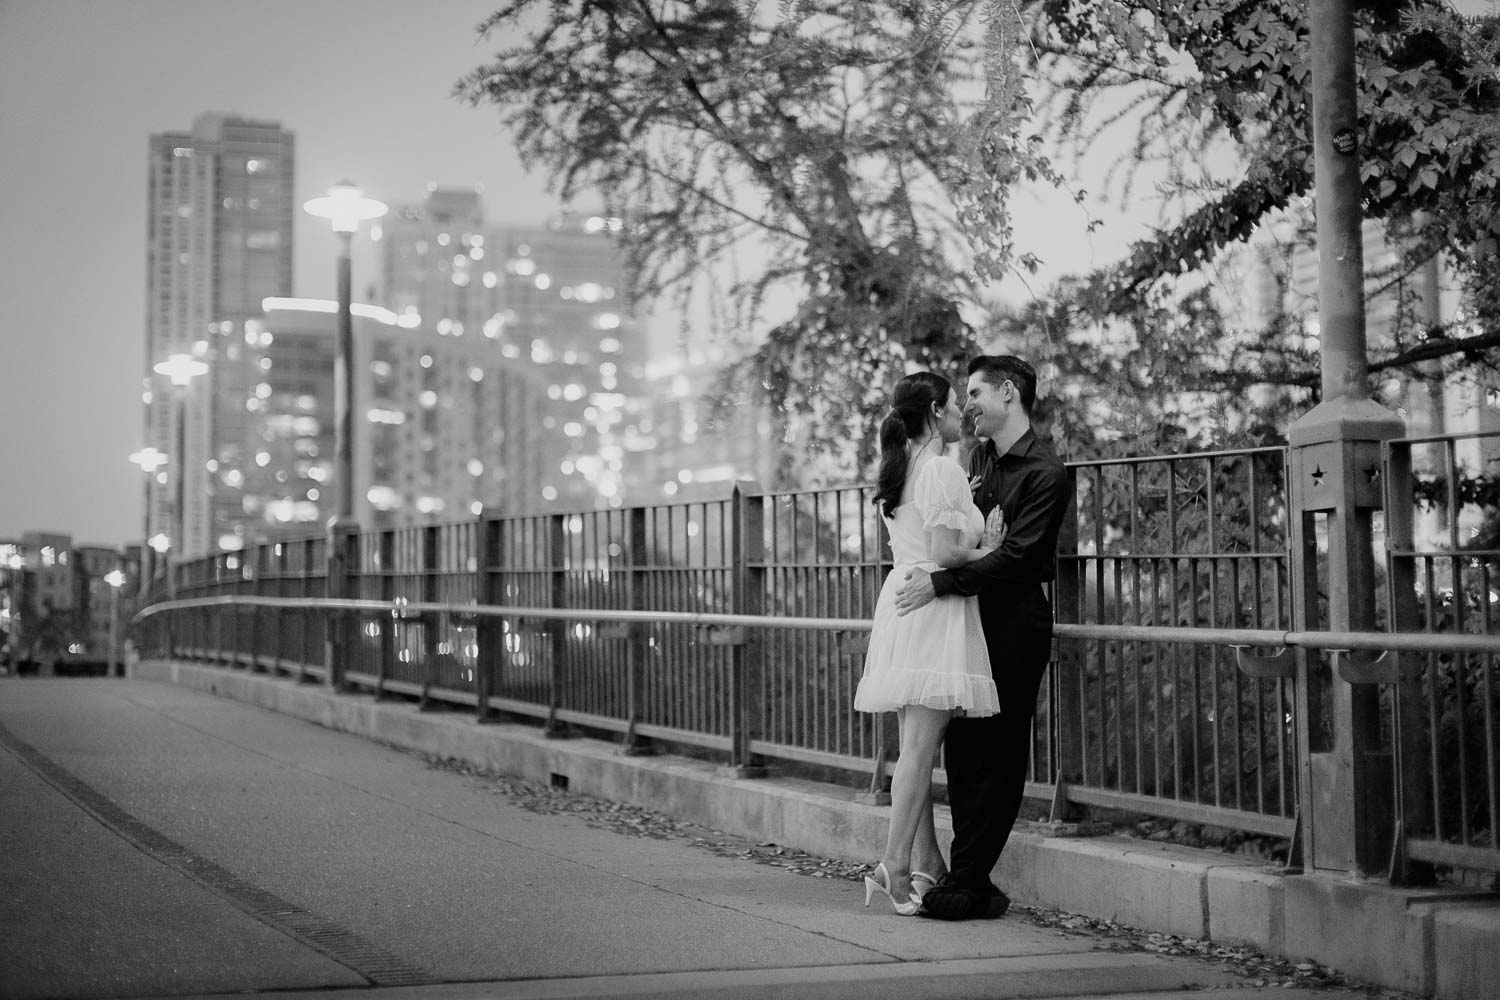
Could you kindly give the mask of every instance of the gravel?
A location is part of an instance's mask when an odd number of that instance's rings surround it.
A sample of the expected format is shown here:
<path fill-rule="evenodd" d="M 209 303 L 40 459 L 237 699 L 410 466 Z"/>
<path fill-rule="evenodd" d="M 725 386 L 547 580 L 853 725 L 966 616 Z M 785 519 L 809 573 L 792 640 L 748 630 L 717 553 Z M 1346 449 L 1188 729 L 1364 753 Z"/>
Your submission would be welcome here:
<path fill-rule="evenodd" d="M 805 877 L 858 881 L 873 870 L 873 864 L 848 862 L 816 856 L 788 846 L 750 840 L 690 823 L 638 806 L 606 800 L 482 770 L 466 762 L 419 753 L 430 767 L 471 777 L 484 788 L 533 813 L 576 815 L 589 826 L 623 835 L 682 841 L 718 856 L 777 867 Z M 1064 936 L 1088 937 L 1099 950 L 1145 952 L 1193 958 L 1230 968 L 1253 987 L 1318 989 L 1377 1000 L 1419 1000 L 1415 995 L 1364 984 L 1323 965 L 1293 962 L 1249 948 L 1137 929 L 1107 920 L 1037 907 L 1012 905 L 1006 919 L 1020 918 Z"/>

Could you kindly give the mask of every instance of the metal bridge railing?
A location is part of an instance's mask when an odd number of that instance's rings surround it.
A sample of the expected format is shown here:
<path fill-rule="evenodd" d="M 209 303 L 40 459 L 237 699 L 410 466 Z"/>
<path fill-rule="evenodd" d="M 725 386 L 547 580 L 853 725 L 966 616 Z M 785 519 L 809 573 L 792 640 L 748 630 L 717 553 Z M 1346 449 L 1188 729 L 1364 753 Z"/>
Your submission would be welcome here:
<path fill-rule="evenodd" d="M 1384 448 L 1387 586 L 1392 630 L 1443 638 L 1445 646 L 1406 650 L 1378 673 L 1399 759 L 1397 797 L 1406 861 L 1500 872 L 1500 676 L 1494 649 L 1486 644 L 1500 633 L 1500 493 L 1500 431 L 1400 439 L 1388 442 Z"/>
<path fill-rule="evenodd" d="M 1049 703 L 1056 740 L 1050 760 L 1039 745 L 1033 756 L 1039 790 L 1056 777 L 1058 798 L 1277 836 L 1289 836 L 1297 806 L 1297 773 L 1289 678 L 1246 676 L 1225 644 L 1168 638 L 1179 630 L 1289 629 L 1290 613 L 1285 449 L 1258 449 L 1072 463 L 1077 511 L 1060 546 L 1055 602 L 1060 638 Z"/>
<path fill-rule="evenodd" d="M 596 627 L 597 634 L 612 638 L 649 635 L 656 626 L 682 629 L 707 646 L 740 647 L 750 644 L 752 632 L 839 636 L 868 633 L 869 620 L 587 608 L 526 607 L 324 598 L 275 598 L 231 595 L 160 602 L 144 610 L 136 620 L 153 631 L 162 654 L 270 671 L 303 672 L 310 678 L 327 679 L 327 668 L 283 661 L 270 652 L 286 630 L 278 623 L 281 616 L 351 617 L 367 625 L 378 621 L 429 620 L 438 615 L 473 623 L 492 620 L 500 623 L 499 636 L 511 635 L 522 621 L 561 624 L 563 634 L 582 623 Z M 1500 635 L 1455 635 L 1323 632 L 1062 624 L 1056 628 L 1059 642 L 1177 645 L 1218 650 L 1245 676 L 1265 678 L 1289 674 L 1294 649 L 1321 654 L 1332 672 L 1355 683 L 1376 682 L 1399 655 L 1500 655 Z M 818 761 L 865 773 L 877 766 L 871 755 L 808 754 L 808 749 L 763 738 L 765 717 L 740 716 L 729 724 L 749 726 L 749 733 L 723 733 L 650 723 L 634 715 L 563 708 L 569 693 L 544 686 L 523 700 L 499 694 L 477 699 L 472 676 L 464 676 L 460 685 L 442 685 L 434 674 L 416 674 L 404 680 L 386 680 L 385 689 L 470 705 L 483 717 L 502 711 L 645 738 L 656 737 L 727 752 L 742 744 L 762 758 Z M 1167 800 L 1144 812 L 1202 822 L 1219 822 L 1247 831 L 1290 837 L 1293 819 Z M 1068 788 L 1070 802 L 1140 810 L 1142 802 L 1105 789 Z M 252 624 L 248 631 L 236 631 L 233 645 L 218 644 L 202 625 L 227 613 Z M 378 689 L 379 677 L 351 671 L 345 683 Z M 504 666 L 490 689 L 502 690 Z"/>
<path fill-rule="evenodd" d="M 360 533 L 339 586 L 329 588 L 327 539 L 274 543 L 176 566 L 175 601 L 147 608 L 139 624 L 156 650 L 351 687 L 531 717 L 555 734 L 574 726 L 619 734 L 628 751 L 661 740 L 715 754 L 746 774 L 776 760 L 867 775 L 877 792 L 895 745 L 893 724 L 852 711 L 870 616 L 889 563 L 868 485 L 836 490 L 765 493 L 739 488 L 722 498 L 611 510 L 480 517 L 469 522 Z M 1404 861 L 1497 871 L 1496 684 L 1491 567 L 1498 553 L 1464 534 L 1486 521 L 1461 473 L 1467 444 L 1448 438 L 1390 443 L 1385 467 L 1387 564 L 1381 583 L 1386 633 L 1292 631 L 1286 450 L 1276 448 L 1071 464 L 1077 508 L 1064 529 L 1053 596 L 1058 620 L 1054 665 L 1038 699 L 1030 793 L 1058 809 L 1089 804 L 1284 838 L 1296 830 L 1301 769 L 1296 726 L 1298 672 L 1379 688 L 1398 810 L 1390 819 Z M 1447 465 L 1412 454 L 1428 446 L 1450 450 Z"/>

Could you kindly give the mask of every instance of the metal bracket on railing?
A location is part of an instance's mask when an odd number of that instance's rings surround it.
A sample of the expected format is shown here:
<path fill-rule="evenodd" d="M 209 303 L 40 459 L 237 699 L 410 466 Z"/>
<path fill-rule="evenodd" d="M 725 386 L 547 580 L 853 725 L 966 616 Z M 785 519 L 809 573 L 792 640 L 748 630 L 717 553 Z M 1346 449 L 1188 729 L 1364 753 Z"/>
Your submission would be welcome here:
<path fill-rule="evenodd" d="M 1069 810 L 1069 802 L 1067 792 L 1067 782 L 1059 772 L 1055 777 L 1053 794 L 1050 806 L 1048 819 L 1048 823 L 1059 823 L 1063 821 Z"/>
<path fill-rule="evenodd" d="M 1252 646 L 1240 644 L 1231 644 L 1230 648 L 1234 650 L 1236 663 L 1239 670 L 1250 677 L 1265 679 L 1281 679 L 1294 677 L 1295 672 L 1295 653 L 1291 647 L 1284 647 L 1277 653 L 1267 656 L 1256 656 L 1246 652 Z"/>
<path fill-rule="evenodd" d="M 1347 649 L 1326 649 L 1325 653 L 1332 657 L 1334 672 L 1348 684 L 1393 684 L 1399 680 L 1397 659 L 1389 650 L 1381 651 L 1378 655 L 1355 659 L 1355 652 Z"/>
<path fill-rule="evenodd" d="M 1301 869 L 1303 863 L 1302 852 L 1304 832 L 1301 821 L 1301 810 L 1300 806 L 1294 811 L 1292 831 L 1285 860 L 1282 871 L 1290 873 Z"/>
<path fill-rule="evenodd" d="M 868 804 L 880 806 L 889 805 L 891 801 L 891 793 L 885 789 L 886 760 L 883 748 L 880 748 L 874 761 L 871 782 L 868 790 L 861 799 Z"/>
<path fill-rule="evenodd" d="M 621 742 L 621 752 L 626 756 L 650 756 L 656 753 L 655 746 L 645 737 L 640 735 L 637 730 L 637 720 L 633 718 L 628 721 L 627 727 Z"/>
<path fill-rule="evenodd" d="M 887 757 L 885 743 L 887 717 L 883 714 L 874 716 L 874 754 L 871 781 L 867 792 L 858 796 L 858 800 L 866 804 L 881 806 L 888 806 L 891 802 L 891 794 L 886 788 Z"/>
<path fill-rule="evenodd" d="M 543 726 L 542 734 L 545 739 L 556 739 L 568 737 L 573 735 L 573 730 L 558 717 L 559 706 L 555 704 L 550 704 Z"/>

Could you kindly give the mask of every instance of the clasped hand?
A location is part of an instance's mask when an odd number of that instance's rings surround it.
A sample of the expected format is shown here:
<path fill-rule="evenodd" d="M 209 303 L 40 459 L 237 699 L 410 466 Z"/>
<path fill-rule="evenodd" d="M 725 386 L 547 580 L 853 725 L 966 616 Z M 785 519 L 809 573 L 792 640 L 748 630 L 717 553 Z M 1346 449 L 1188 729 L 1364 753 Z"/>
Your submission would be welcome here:
<path fill-rule="evenodd" d="M 896 609 L 898 616 L 905 615 L 922 607 L 934 600 L 936 596 L 929 571 L 914 567 L 907 571 L 904 581 L 898 589 L 896 596 Z M 1003 510 L 998 505 L 990 513 L 986 519 L 979 545 L 979 549 L 992 551 L 1001 545 L 1007 533 Z"/>
<path fill-rule="evenodd" d="M 1003 510 L 997 505 L 986 518 L 984 530 L 981 536 L 979 548 L 993 550 L 998 548 L 1004 540 L 1008 531 Z"/>

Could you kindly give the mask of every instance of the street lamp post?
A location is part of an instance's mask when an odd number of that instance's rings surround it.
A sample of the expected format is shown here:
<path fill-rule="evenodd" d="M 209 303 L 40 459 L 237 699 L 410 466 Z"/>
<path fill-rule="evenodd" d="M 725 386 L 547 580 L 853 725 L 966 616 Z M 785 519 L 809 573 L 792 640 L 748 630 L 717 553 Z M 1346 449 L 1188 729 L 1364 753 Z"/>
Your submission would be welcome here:
<path fill-rule="evenodd" d="M 111 595 L 107 676 L 123 676 L 123 668 L 119 654 L 119 592 L 125 581 L 125 574 L 117 568 L 103 576 L 104 581 L 111 587 Z"/>
<path fill-rule="evenodd" d="M 304 208 L 310 215 L 330 220 L 332 231 L 339 237 L 339 254 L 337 259 L 338 317 L 335 370 L 335 431 L 337 520 L 353 520 L 354 510 L 353 441 L 354 382 L 352 372 L 353 359 L 351 249 L 352 237 L 361 222 L 378 218 L 385 214 L 387 206 L 382 202 L 364 197 L 362 191 L 349 180 L 331 187 L 327 196 L 306 201 Z"/>
<path fill-rule="evenodd" d="M 187 457 L 186 438 L 186 390 L 193 378 L 208 372 L 207 364 L 185 353 L 174 353 L 166 360 L 155 365 L 153 371 L 168 377 L 173 387 L 176 443 L 173 522 L 169 543 L 171 549 L 175 551 L 179 560 L 185 552 L 186 519 L 185 514 Z M 175 582 L 169 559 L 167 563 L 167 584 L 169 596 L 175 596 Z"/>
<path fill-rule="evenodd" d="M 143 542 L 137 595 L 143 606 L 154 574 L 152 555 L 154 551 L 150 529 L 151 525 L 151 515 L 152 483 L 159 469 L 169 461 L 167 454 L 150 445 L 128 456 L 129 460 L 140 468 L 145 475 L 143 531 Z"/>
<path fill-rule="evenodd" d="M 347 180 L 329 189 L 327 196 L 306 201 L 303 208 L 312 216 L 327 219 L 340 242 L 337 263 L 338 311 L 335 362 L 335 413 L 336 511 L 330 522 L 327 562 L 327 589 L 330 597 L 352 597 L 350 574 L 357 560 L 357 522 L 354 516 L 353 414 L 355 410 L 353 364 L 351 243 L 360 223 L 382 217 L 388 209 L 383 202 L 367 198 L 353 182 Z M 335 687 L 342 686 L 346 650 L 352 648 L 351 627 L 337 627 L 330 630 L 328 644 L 328 682 Z"/>
<path fill-rule="evenodd" d="M 1359 632 L 1378 629 L 1372 520 L 1381 502 L 1382 442 L 1404 434 L 1403 420 L 1370 398 L 1365 330 L 1360 162 L 1353 16 L 1351 0 L 1319 0 L 1308 5 L 1312 124 L 1319 266 L 1318 300 L 1322 401 L 1288 428 L 1292 549 L 1296 563 L 1292 581 L 1294 629 Z M 1350 656 L 1327 665 L 1306 652 L 1298 654 L 1296 687 L 1300 806 L 1298 840 L 1305 870 L 1362 876 L 1382 874 L 1391 866 L 1390 792 L 1393 782 L 1391 757 L 1382 749 L 1380 687 Z M 1326 540 L 1326 555 L 1319 546 L 1319 531 Z"/>

